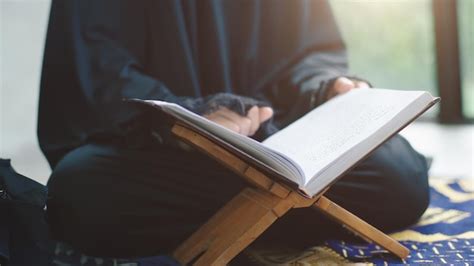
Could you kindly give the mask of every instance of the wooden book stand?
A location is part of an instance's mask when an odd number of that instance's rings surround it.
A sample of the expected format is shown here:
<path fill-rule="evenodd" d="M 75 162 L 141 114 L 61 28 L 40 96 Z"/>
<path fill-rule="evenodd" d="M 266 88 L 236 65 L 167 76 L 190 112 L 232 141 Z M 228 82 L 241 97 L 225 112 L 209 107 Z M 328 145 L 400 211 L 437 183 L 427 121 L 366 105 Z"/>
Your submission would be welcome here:
<path fill-rule="evenodd" d="M 245 188 L 215 214 L 212 218 L 176 249 L 173 255 L 182 265 L 195 261 L 194 265 L 225 265 L 249 245 L 275 221 L 291 209 L 296 208 L 312 207 L 321 211 L 367 241 L 375 243 L 401 258 L 406 258 L 410 251 L 398 242 L 333 202 L 321 194 L 311 198 L 307 198 L 287 186 L 272 179 L 244 161 L 223 148 L 215 144 L 207 138 L 177 123 L 172 127 L 172 133 L 180 139 L 203 152 L 229 168 L 248 181 L 253 187 Z"/>

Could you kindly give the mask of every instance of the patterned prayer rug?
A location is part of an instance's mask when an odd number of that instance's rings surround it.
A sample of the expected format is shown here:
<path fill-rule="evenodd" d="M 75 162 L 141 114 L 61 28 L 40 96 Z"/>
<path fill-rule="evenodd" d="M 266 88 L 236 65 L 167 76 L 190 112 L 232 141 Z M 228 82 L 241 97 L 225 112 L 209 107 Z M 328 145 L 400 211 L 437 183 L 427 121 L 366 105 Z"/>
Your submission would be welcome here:
<path fill-rule="evenodd" d="M 469 265 L 474 264 L 474 179 L 464 179 L 450 182 L 437 180 L 431 180 L 431 204 L 419 223 L 406 230 L 391 235 L 411 250 L 410 256 L 405 260 L 398 259 L 376 245 L 359 242 L 358 244 L 335 240 L 326 241 L 325 245 L 312 247 L 304 251 L 286 248 L 256 249 L 247 249 L 243 255 L 232 261 L 230 265 L 335 265 L 356 263 L 381 265 L 396 264 L 406 264 L 417 265 L 421 264 L 434 265 L 446 264 L 457 265 Z M 163 256 L 129 259 L 96 258 L 87 256 L 78 252 L 64 244 L 58 243 L 54 252 L 53 265 L 83 265 L 100 266 L 113 265 L 124 266 L 179 265 L 171 257 Z"/>
<path fill-rule="evenodd" d="M 455 265 L 469 265 L 474 264 L 474 179 L 465 179 L 450 182 L 433 179 L 431 183 L 431 205 L 417 224 L 406 230 L 390 235 L 410 249 L 411 253 L 407 259 L 401 260 L 383 250 L 379 246 L 371 244 L 351 243 L 338 240 L 327 241 L 324 246 L 314 247 L 304 251 L 287 250 L 283 249 L 261 250 L 252 250 L 247 253 L 256 265 L 328 265 L 351 263 L 368 263 L 377 265 L 400 264 L 406 264 L 417 265 L 421 264 L 432 265 L 448 264 Z"/>

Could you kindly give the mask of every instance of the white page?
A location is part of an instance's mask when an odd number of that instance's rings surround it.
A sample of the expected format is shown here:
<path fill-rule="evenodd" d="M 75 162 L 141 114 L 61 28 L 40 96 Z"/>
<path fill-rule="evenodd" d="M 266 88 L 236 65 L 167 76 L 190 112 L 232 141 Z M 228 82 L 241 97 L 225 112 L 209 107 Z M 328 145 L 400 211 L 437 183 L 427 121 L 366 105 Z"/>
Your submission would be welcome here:
<path fill-rule="evenodd" d="M 374 133 L 415 100 L 425 93 L 421 91 L 398 91 L 379 89 L 356 89 L 327 102 L 309 113 L 284 129 L 269 138 L 262 143 L 266 146 L 284 154 L 299 164 L 305 174 L 305 185 L 314 176 L 322 171 L 353 147 Z"/>
<path fill-rule="evenodd" d="M 355 164 L 366 155 L 370 151 L 374 149 L 386 139 L 401 129 L 428 107 L 434 103 L 435 99 L 428 93 L 424 93 L 414 101 L 409 104 L 409 106 L 400 111 L 395 117 L 385 124 L 379 129 L 375 131 L 362 141 L 357 144 L 332 163 L 321 172 L 317 174 L 316 178 L 313 177 L 303 189 L 305 193 L 312 196 L 317 194 L 334 181 L 334 177 L 339 177 L 348 169 Z"/>
<path fill-rule="evenodd" d="M 182 120 L 187 121 L 205 131 L 209 132 L 244 152 L 268 167 L 274 170 L 280 175 L 285 177 L 290 181 L 292 181 L 300 186 L 303 186 L 303 179 L 302 172 L 298 167 L 296 163 L 291 161 L 285 156 L 264 146 L 255 140 L 232 131 L 203 117 L 189 111 L 177 104 L 154 100 L 144 101 L 160 108 L 164 111 L 181 118 Z"/>

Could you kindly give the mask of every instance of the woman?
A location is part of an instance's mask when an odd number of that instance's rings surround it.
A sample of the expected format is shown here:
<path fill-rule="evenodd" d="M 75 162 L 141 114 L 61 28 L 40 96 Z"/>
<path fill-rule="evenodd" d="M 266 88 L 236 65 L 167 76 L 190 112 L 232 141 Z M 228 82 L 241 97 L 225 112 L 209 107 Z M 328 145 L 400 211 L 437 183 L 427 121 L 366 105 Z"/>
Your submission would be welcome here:
<path fill-rule="evenodd" d="M 356 88 L 369 86 L 366 82 L 347 76 L 347 60 L 344 46 L 327 1 L 206 0 L 118 1 L 73 0 L 53 1 L 45 52 L 41 89 L 38 133 L 41 147 L 54 171 L 49 181 L 48 219 L 55 237 L 72 245 L 89 255 L 119 257 L 146 256 L 170 252 L 246 185 L 242 180 L 210 159 L 196 152 L 181 150 L 169 136 L 169 127 L 162 118 L 122 102 L 124 98 L 156 99 L 177 103 L 236 132 L 261 140 L 337 94 Z M 382 230 L 395 230 L 411 224 L 420 217 L 429 202 L 426 161 L 402 138 L 396 135 L 334 185 L 326 195 L 350 211 Z M 261 238 L 288 241 L 295 238 L 299 244 L 314 244 L 316 240 L 338 233 L 338 227 L 315 211 L 294 210 L 274 224 Z M 152 134 L 151 129 L 161 133 Z"/>

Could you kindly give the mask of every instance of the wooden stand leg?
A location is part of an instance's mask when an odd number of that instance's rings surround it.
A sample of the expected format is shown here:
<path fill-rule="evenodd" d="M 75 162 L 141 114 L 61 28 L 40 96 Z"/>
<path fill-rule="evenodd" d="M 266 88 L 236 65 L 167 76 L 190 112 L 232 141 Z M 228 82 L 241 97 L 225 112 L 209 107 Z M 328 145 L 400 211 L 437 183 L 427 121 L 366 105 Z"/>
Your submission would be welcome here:
<path fill-rule="evenodd" d="M 197 231 L 176 250 L 173 255 L 181 264 L 187 264 L 202 253 L 194 265 L 225 265 L 251 243 L 273 223 L 278 217 L 282 215 L 292 207 L 291 204 L 287 204 L 285 201 L 290 199 L 281 199 L 270 193 L 258 189 L 248 188 L 242 191 L 218 212 L 204 225 Z"/>
<path fill-rule="evenodd" d="M 320 210 L 327 215 L 337 221 L 350 230 L 369 242 L 373 242 L 393 253 L 401 258 L 405 258 L 409 255 L 409 250 L 397 241 L 377 229 L 325 197 L 322 196 L 314 203 L 313 207 Z"/>

